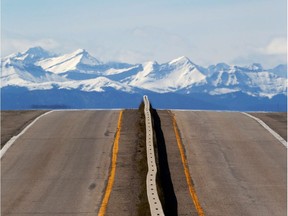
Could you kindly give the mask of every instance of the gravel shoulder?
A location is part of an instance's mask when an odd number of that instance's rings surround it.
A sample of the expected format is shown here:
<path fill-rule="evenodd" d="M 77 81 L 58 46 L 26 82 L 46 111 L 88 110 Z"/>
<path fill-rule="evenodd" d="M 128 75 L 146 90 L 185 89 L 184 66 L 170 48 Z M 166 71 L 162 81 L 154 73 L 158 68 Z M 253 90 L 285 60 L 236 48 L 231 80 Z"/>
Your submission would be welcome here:
<path fill-rule="evenodd" d="M 3 147 L 10 138 L 18 134 L 30 123 L 36 118 L 47 111 L 43 110 L 28 110 L 24 111 L 1 111 L 1 148 Z"/>
<path fill-rule="evenodd" d="M 281 137 L 287 141 L 287 112 L 281 112 L 277 113 L 248 113 L 260 119 L 265 122 L 268 126 L 281 136 Z"/>

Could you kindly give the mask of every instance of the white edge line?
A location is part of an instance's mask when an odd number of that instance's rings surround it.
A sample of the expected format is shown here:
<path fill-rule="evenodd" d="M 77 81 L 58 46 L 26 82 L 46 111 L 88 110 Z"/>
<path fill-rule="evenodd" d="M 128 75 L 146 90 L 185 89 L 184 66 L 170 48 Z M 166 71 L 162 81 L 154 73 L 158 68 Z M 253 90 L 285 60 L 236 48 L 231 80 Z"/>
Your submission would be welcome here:
<path fill-rule="evenodd" d="M 6 143 L 3 147 L 0 152 L 0 159 L 2 159 L 2 158 L 10 147 L 14 144 L 15 141 L 29 129 L 32 125 L 36 123 L 36 121 L 37 121 L 44 116 L 49 114 L 55 111 L 53 110 L 48 112 L 47 112 L 39 116 L 35 119 L 18 134 L 19 135 L 14 136 L 8 141 Z"/>
<path fill-rule="evenodd" d="M 247 116 L 249 116 L 249 117 L 254 119 L 255 120 L 267 130 L 279 141 L 287 148 L 287 143 L 281 136 L 268 126 L 268 125 L 258 118 L 251 115 L 247 113 L 243 112 L 241 112 Z"/>

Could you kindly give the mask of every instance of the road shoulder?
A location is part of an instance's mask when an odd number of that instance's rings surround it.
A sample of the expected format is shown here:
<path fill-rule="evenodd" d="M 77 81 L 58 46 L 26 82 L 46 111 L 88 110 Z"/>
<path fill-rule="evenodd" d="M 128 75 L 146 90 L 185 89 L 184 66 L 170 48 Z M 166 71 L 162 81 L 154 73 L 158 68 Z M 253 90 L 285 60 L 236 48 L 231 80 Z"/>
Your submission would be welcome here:
<path fill-rule="evenodd" d="M 281 112 L 283 113 L 248 113 L 251 115 L 258 118 L 268 125 L 268 126 L 281 136 L 283 139 L 287 141 L 287 113 L 285 112 Z"/>
<path fill-rule="evenodd" d="M 48 111 L 42 110 L 26 110 L 24 111 L 1 111 L 1 148 L 6 144 L 9 139 L 18 134 L 28 125 L 35 119 L 39 116 Z"/>

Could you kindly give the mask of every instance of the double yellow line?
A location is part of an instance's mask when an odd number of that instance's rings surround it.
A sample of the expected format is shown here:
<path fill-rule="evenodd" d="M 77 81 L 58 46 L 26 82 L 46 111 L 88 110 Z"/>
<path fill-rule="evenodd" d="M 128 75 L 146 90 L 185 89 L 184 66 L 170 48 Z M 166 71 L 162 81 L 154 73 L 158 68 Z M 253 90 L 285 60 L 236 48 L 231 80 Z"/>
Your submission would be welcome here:
<path fill-rule="evenodd" d="M 111 169 L 106 189 L 98 215 L 99 216 L 104 216 L 107 208 L 108 203 L 112 189 L 114 182 L 116 170 L 116 165 L 118 152 L 119 146 L 119 142 L 121 127 L 122 118 L 123 114 L 123 112 L 121 109 L 118 120 L 117 129 L 114 141 L 113 148 L 111 163 Z"/>
<path fill-rule="evenodd" d="M 118 120 L 117 129 L 113 145 L 112 157 L 111 162 L 111 169 L 105 193 L 101 205 L 98 215 L 99 216 L 104 216 L 107 208 L 108 203 L 114 182 L 115 179 L 116 167 L 117 158 L 119 146 L 119 142 L 120 136 L 123 111 L 120 111 L 119 117 Z M 172 118 L 174 131 L 176 138 L 181 157 L 182 162 L 186 179 L 191 197 L 193 201 L 194 205 L 199 216 L 204 216 L 204 212 L 201 206 L 199 201 L 195 190 L 193 186 L 191 177 L 188 166 L 187 160 L 185 154 L 183 145 L 180 136 L 176 120 L 174 115 L 171 112 Z"/>
<path fill-rule="evenodd" d="M 176 138 L 178 146 L 180 153 L 183 166 L 186 179 L 191 197 L 193 201 L 194 205 L 199 216 L 204 216 L 204 212 L 201 206 L 195 190 L 193 186 L 191 176 L 190 174 L 188 165 L 184 149 L 179 132 L 175 116 L 173 113 L 171 113 L 173 124 L 174 131 Z"/>

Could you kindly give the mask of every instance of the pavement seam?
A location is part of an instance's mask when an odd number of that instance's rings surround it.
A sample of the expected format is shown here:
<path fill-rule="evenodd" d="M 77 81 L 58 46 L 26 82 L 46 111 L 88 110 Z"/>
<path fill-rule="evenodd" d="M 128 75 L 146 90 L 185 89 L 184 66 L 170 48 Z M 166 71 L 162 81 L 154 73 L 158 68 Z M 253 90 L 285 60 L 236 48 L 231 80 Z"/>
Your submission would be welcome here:
<path fill-rule="evenodd" d="M 111 163 L 111 168 L 110 173 L 108 179 L 107 185 L 100 208 L 99 213 L 98 211 L 98 216 L 104 216 L 106 212 L 107 207 L 110 196 L 113 186 L 115 178 L 116 168 L 117 157 L 118 155 L 119 143 L 121 128 L 122 118 L 123 114 L 123 110 L 121 110 L 119 114 L 118 122 L 117 125 L 117 129 L 114 141 L 112 154 Z"/>
<path fill-rule="evenodd" d="M 205 216 L 204 212 L 201 206 L 192 182 L 191 176 L 188 165 L 187 159 L 185 153 L 183 144 L 180 136 L 178 127 L 175 116 L 171 111 L 171 117 L 172 119 L 174 132 L 176 137 L 177 143 L 180 153 L 183 166 L 186 179 L 190 194 L 195 207 L 197 212 L 198 216 Z"/>

